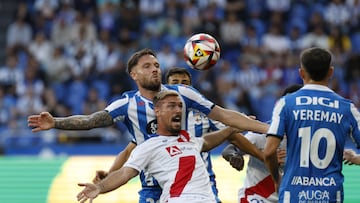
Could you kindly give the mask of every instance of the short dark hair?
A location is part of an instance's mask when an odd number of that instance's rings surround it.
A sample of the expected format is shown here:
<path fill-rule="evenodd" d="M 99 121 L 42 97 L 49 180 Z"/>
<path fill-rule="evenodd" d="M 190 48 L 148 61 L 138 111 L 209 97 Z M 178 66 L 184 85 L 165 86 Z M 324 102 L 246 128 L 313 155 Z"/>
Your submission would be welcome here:
<path fill-rule="evenodd" d="M 174 90 L 163 90 L 159 92 L 154 96 L 153 101 L 153 105 L 156 106 L 164 99 L 169 96 L 179 96 L 179 93 Z"/>
<path fill-rule="evenodd" d="M 156 57 L 156 53 L 152 50 L 148 48 L 144 48 L 146 49 L 143 49 L 134 53 L 129 59 L 127 63 L 127 70 L 129 74 L 130 74 L 133 68 L 133 67 L 137 65 L 140 58 L 145 55 L 151 55 L 155 57 Z"/>
<path fill-rule="evenodd" d="M 186 69 L 185 68 L 177 67 L 172 67 L 174 68 L 170 68 L 166 74 L 165 76 L 166 82 L 167 84 L 169 81 L 169 77 L 173 76 L 171 75 L 180 74 L 184 74 L 188 76 L 190 80 L 190 85 L 192 82 L 192 80 L 190 72 Z"/>
<path fill-rule="evenodd" d="M 302 67 L 304 68 L 309 75 L 312 80 L 317 81 L 321 81 L 325 79 L 330 68 L 332 59 L 331 54 L 328 50 L 321 48 L 317 47 L 313 47 L 305 50 L 302 52 L 300 58 Z"/>

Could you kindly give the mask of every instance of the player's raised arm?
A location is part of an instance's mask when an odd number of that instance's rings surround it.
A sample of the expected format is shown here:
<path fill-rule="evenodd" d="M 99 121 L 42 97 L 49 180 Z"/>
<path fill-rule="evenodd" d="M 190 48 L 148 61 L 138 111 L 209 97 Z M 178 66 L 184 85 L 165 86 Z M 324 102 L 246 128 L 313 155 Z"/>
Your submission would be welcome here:
<path fill-rule="evenodd" d="M 48 112 L 42 112 L 38 115 L 32 115 L 28 117 L 28 126 L 32 128 L 32 132 L 37 132 L 53 128 L 65 130 L 86 130 L 94 128 L 111 126 L 113 122 L 112 118 L 108 112 L 104 111 L 99 111 L 89 115 L 75 115 L 67 117 L 54 117 Z"/>
<path fill-rule="evenodd" d="M 250 131 L 262 133 L 266 133 L 268 129 L 268 124 L 262 122 L 251 118 L 242 113 L 235 111 L 223 108 L 217 105 L 216 104 L 214 108 L 213 108 L 208 116 L 212 119 L 219 121 L 228 126 L 234 127 L 244 131 Z"/>

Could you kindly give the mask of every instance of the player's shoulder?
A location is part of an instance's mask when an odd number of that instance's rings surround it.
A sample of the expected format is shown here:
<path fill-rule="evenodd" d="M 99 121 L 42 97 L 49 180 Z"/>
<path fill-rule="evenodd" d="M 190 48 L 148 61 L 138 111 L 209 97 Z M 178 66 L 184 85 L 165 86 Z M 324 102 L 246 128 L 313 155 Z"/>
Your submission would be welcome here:
<path fill-rule="evenodd" d="M 110 104 L 111 103 L 121 100 L 125 100 L 123 99 L 127 100 L 135 95 L 137 95 L 135 94 L 139 91 L 135 90 L 131 90 L 133 91 L 128 91 L 124 92 L 120 95 L 114 97 L 109 100 Z"/>
<path fill-rule="evenodd" d="M 130 90 L 132 91 L 127 91 L 122 94 L 123 97 L 127 97 L 130 98 L 135 96 L 136 94 L 137 96 L 138 90 Z"/>
<path fill-rule="evenodd" d="M 199 91 L 194 88 L 194 87 L 182 84 L 179 84 L 169 85 L 168 84 L 163 86 L 167 89 L 174 90 L 178 92 L 182 95 L 183 95 L 190 92 L 199 93 Z"/>

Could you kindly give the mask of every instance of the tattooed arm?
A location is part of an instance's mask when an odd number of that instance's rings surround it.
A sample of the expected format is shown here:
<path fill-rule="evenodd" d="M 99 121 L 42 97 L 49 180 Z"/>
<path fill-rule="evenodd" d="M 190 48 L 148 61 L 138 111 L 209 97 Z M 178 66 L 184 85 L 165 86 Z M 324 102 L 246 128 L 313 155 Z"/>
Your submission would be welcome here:
<path fill-rule="evenodd" d="M 32 128 L 32 132 L 38 132 L 44 130 L 48 130 L 52 128 L 60 129 L 65 130 L 86 130 L 94 128 L 105 127 L 112 125 L 113 123 L 112 117 L 110 115 L 107 111 L 99 111 L 89 115 L 77 115 L 66 117 L 54 117 L 48 112 L 43 112 L 38 115 L 32 115 L 28 117 L 28 126 Z"/>

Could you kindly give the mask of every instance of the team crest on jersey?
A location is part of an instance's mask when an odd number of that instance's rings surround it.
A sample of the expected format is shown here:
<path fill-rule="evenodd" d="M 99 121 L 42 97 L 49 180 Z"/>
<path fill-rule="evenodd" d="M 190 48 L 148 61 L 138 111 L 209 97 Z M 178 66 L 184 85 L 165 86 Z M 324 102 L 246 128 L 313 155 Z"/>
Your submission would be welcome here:
<path fill-rule="evenodd" d="M 200 113 L 196 112 L 198 113 L 194 113 L 193 118 L 194 116 L 195 125 L 199 125 L 203 123 L 202 121 L 202 117 Z"/>
<path fill-rule="evenodd" d="M 147 133 L 150 134 L 155 134 L 157 130 L 157 120 L 155 119 L 151 121 L 147 124 L 146 129 Z"/>
<path fill-rule="evenodd" d="M 166 149 L 171 157 L 175 156 L 176 155 L 181 154 L 182 152 L 178 147 L 174 145 L 175 146 L 166 147 Z"/>

